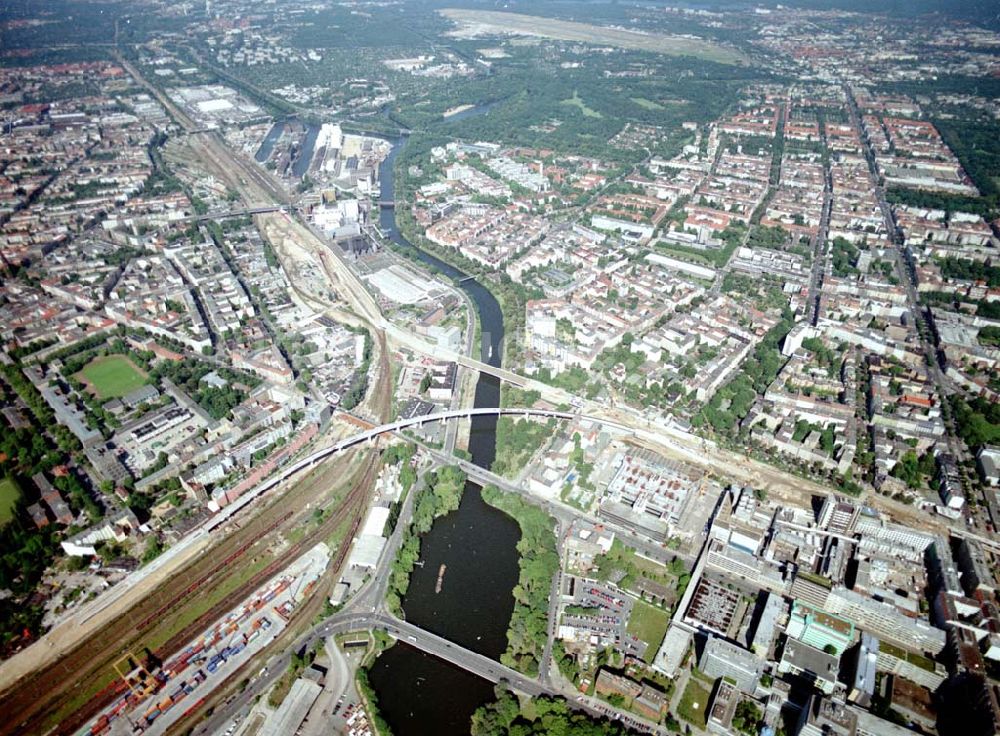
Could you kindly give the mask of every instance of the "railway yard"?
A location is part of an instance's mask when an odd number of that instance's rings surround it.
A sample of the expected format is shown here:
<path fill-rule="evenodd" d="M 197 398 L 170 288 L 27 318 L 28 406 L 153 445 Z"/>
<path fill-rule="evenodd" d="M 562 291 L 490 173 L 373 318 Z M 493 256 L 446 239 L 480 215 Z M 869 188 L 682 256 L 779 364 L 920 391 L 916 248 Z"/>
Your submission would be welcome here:
<path fill-rule="evenodd" d="M 219 542 L 163 583 L 157 590 L 119 613 L 102 631 L 90 636 L 60 658 L 57 664 L 21 679 L 3 694 L 4 712 L 17 715 L 0 724 L 0 734 L 35 732 L 73 733 L 107 705 L 123 694 L 127 686 L 116 674 L 113 664 L 126 654 L 148 652 L 162 662 L 177 652 L 194 636 L 229 611 L 233 601 L 246 597 L 320 542 L 334 541 L 337 548 L 331 568 L 336 569 L 344 558 L 350 540 L 363 515 L 378 465 L 376 453 L 361 449 L 320 465 L 306 478 L 292 485 L 280 499 L 271 500 L 254 516 L 232 521 L 219 537 Z M 313 606 L 303 606 L 291 621 L 300 621 Z M 323 510 L 321 523 L 314 522 L 314 510 Z"/>

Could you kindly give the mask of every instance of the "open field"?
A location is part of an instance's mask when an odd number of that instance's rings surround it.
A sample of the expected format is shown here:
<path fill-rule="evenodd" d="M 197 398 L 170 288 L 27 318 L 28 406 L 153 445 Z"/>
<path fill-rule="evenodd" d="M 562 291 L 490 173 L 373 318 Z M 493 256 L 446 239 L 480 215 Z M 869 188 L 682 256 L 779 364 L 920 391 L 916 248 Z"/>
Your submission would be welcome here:
<path fill-rule="evenodd" d="M 0 527 L 3 527 L 13 519 L 16 505 L 21 496 L 21 492 L 15 481 L 11 477 L 5 477 L 0 478 Z"/>
<path fill-rule="evenodd" d="M 442 15 L 459 25 L 450 35 L 466 38 L 484 35 L 505 34 L 540 37 L 569 41 L 616 46 L 622 48 L 678 56 L 690 56 L 710 61 L 728 64 L 746 63 L 746 58 L 738 51 L 704 40 L 662 34 L 648 33 L 515 13 L 450 8 L 441 10 Z"/>
<path fill-rule="evenodd" d="M 81 379 L 96 396 L 101 399 L 110 399 L 124 396 L 146 384 L 146 376 L 129 358 L 116 354 L 96 358 L 83 368 L 78 375 Z"/>
<path fill-rule="evenodd" d="M 632 97 L 631 100 L 636 104 L 645 109 L 657 111 L 664 109 L 664 106 L 655 101 L 640 97 Z"/>
<path fill-rule="evenodd" d="M 601 113 L 587 106 L 575 89 L 573 97 L 561 101 L 561 104 L 576 107 L 580 110 L 585 117 L 602 118 L 603 116 Z"/>
<path fill-rule="evenodd" d="M 706 728 L 706 713 L 709 699 L 711 695 L 710 691 L 693 676 L 688 682 L 677 708 L 677 712 L 680 717 L 701 729 Z"/>
<path fill-rule="evenodd" d="M 637 601 L 633 608 L 627 624 L 627 631 L 647 643 L 646 662 L 651 662 L 662 642 L 669 624 L 669 614 L 664 610 L 653 606 L 642 601 Z"/>

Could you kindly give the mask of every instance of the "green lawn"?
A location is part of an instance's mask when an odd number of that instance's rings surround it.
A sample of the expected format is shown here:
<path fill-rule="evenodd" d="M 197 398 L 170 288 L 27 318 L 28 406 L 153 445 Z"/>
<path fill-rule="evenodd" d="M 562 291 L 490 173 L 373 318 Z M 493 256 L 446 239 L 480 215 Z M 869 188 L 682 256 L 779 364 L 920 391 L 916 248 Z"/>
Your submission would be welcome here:
<path fill-rule="evenodd" d="M 627 631 L 647 643 L 647 647 L 644 658 L 647 663 L 651 662 L 662 642 L 669 624 L 669 614 L 665 611 L 642 601 L 637 601 L 633 608 L 627 624 Z"/>
<path fill-rule="evenodd" d="M 0 481 L 0 527 L 3 527 L 13 519 L 16 507 L 21 495 L 20 489 L 13 479 L 5 476 Z"/>
<path fill-rule="evenodd" d="M 587 106 L 579 95 L 577 91 L 574 91 L 573 97 L 561 101 L 561 104 L 571 106 L 577 107 L 585 117 L 596 118 L 601 118 L 603 117 L 602 113 Z"/>
<path fill-rule="evenodd" d="M 679 702 L 677 710 L 679 717 L 703 729 L 707 726 L 706 713 L 711 692 L 691 677 Z"/>
<path fill-rule="evenodd" d="M 634 103 L 647 110 L 662 110 L 665 108 L 661 104 L 643 97 L 632 97 L 631 99 Z"/>
<path fill-rule="evenodd" d="M 714 267 L 715 263 L 707 257 L 701 253 L 688 250 L 675 246 L 668 246 L 657 243 L 655 246 L 657 251 L 667 256 L 698 265 L 710 267 Z"/>
<path fill-rule="evenodd" d="M 734 242 L 729 244 L 724 244 L 721 248 L 702 250 L 681 245 L 670 245 L 656 244 L 657 251 L 682 260 L 717 268 L 723 268 L 729 260 L 738 243 Z"/>
<path fill-rule="evenodd" d="M 86 382 L 99 399 L 109 399 L 123 396 L 143 386 L 146 382 L 146 376 L 133 362 L 123 355 L 110 355 L 96 358 L 83 368 L 78 375 Z"/>

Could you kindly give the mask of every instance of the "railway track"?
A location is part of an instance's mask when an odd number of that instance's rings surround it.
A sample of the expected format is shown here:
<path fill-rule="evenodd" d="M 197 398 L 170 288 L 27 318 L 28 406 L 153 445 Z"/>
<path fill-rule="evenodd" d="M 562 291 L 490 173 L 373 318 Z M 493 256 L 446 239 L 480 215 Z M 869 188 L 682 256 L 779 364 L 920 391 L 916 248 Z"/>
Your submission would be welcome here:
<path fill-rule="evenodd" d="M 241 667 L 229 675 L 225 681 L 210 694 L 204 697 L 186 711 L 181 718 L 171 728 L 172 733 L 189 733 L 195 724 L 207 716 L 203 716 L 203 708 L 216 708 L 231 696 L 234 688 L 247 674 L 255 671 L 260 663 L 269 660 L 272 655 L 283 651 L 295 641 L 300 632 L 294 630 L 294 625 L 301 621 L 312 621 L 321 611 L 326 599 L 326 595 L 313 595 L 300 606 L 293 610 L 290 624 L 275 641 L 257 653 Z M 350 549 L 350 544 L 342 544 L 316 590 L 329 589 L 329 586 L 337 577 Z M 353 539 L 364 517 L 363 510 L 354 519 L 346 539 Z"/>
<path fill-rule="evenodd" d="M 181 649 L 195 636 L 232 609 L 234 603 L 245 598 L 278 574 L 315 545 L 329 537 L 345 520 L 353 517 L 351 530 L 345 539 L 350 540 L 360 523 L 367 500 L 367 489 L 372 486 L 378 469 L 377 454 L 370 453 L 363 475 L 353 486 L 336 511 L 312 532 L 282 552 L 262 570 L 240 585 L 234 591 L 176 634 L 153 654 L 162 662 Z M 103 702 L 88 704 L 88 708 L 82 709 L 60 724 L 56 733 L 71 734 L 81 728 L 107 704 L 113 699 L 110 695 Z M 350 545 L 345 543 L 341 545 L 333 563 L 339 569 Z"/>
<path fill-rule="evenodd" d="M 6 715 L 0 726 L 0 734 L 41 733 L 52 730 L 51 717 L 69 707 L 77 697 L 80 684 L 105 678 L 114 661 L 124 653 L 139 647 L 168 618 L 179 614 L 196 596 L 224 583 L 241 569 L 237 563 L 257 545 L 287 526 L 295 515 L 289 508 L 301 507 L 303 493 L 294 493 L 295 487 L 279 503 L 273 503 L 165 584 L 155 593 L 125 611 L 105 628 L 70 651 L 55 664 L 19 681 L 0 697 L 0 711 Z M 377 457 L 373 452 L 335 513 L 302 539 L 280 552 L 277 558 L 167 640 L 154 654 L 162 658 L 170 655 L 210 622 L 232 607 L 234 601 L 244 597 L 320 540 L 326 538 L 351 514 L 362 508 L 377 468 Z M 74 725 L 81 725 L 118 692 L 112 683 L 96 693 L 77 709 L 74 717 L 59 725 L 55 733 L 71 732 Z"/>

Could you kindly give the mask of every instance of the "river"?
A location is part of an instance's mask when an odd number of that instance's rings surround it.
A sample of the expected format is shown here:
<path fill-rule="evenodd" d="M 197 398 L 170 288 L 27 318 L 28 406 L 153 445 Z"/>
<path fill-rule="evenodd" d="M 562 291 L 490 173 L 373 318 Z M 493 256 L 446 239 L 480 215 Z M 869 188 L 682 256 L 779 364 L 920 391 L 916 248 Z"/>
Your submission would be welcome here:
<path fill-rule="evenodd" d="M 429 533 L 422 538 L 421 559 L 425 564 L 414 569 L 403 606 L 408 621 L 497 660 L 506 647 L 506 633 L 513 607 L 512 590 L 518 579 L 517 543 L 521 535 L 516 521 L 482 501 L 479 485 L 468 483 L 458 510 L 437 520 Z M 470 718 L 475 709 L 493 699 L 493 684 L 400 642 L 379 657 L 371 669 L 370 680 L 378 696 L 380 710 L 396 736 L 459 736 L 468 734 Z M 381 210 L 380 225 L 398 245 L 413 250 L 420 260 L 458 282 L 476 305 L 482 330 L 481 360 L 500 366 L 504 328 L 502 310 L 493 295 L 481 284 L 445 262 L 412 246 L 397 230 L 393 210 Z M 488 469 L 494 460 L 496 416 L 473 417 L 469 447 L 474 463 Z M 499 406 L 500 395 L 499 379 L 481 373 L 475 392 L 475 407 Z M 407 140 L 400 137 L 380 169 L 382 198 L 394 199 L 394 162 Z M 447 565 L 440 594 L 434 592 L 441 563 Z"/>

